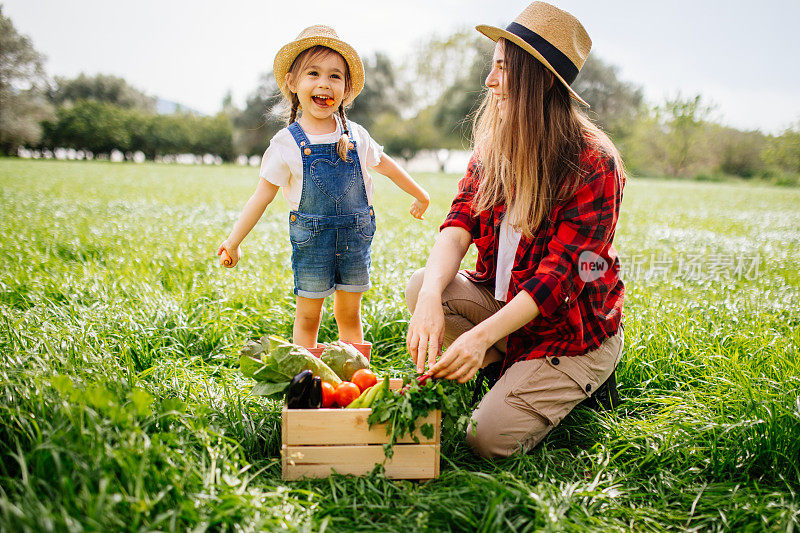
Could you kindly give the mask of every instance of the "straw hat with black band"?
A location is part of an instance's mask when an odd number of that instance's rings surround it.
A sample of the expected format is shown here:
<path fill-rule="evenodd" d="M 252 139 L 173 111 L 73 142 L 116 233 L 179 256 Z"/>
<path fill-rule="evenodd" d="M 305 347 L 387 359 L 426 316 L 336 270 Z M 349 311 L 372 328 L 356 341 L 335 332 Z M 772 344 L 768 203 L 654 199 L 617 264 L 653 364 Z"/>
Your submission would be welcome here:
<path fill-rule="evenodd" d="M 569 86 L 574 82 L 588 55 L 591 48 L 591 40 L 581 23 L 571 14 L 544 2 L 533 2 L 510 24 L 504 29 L 486 25 L 478 25 L 476 29 L 494 41 L 504 38 L 519 46 L 539 60 L 568 90 L 571 97 L 584 105 L 590 106 Z"/>
<path fill-rule="evenodd" d="M 315 25 L 304 29 L 295 40 L 287 44 L 280 49 L 275 57 L 273 69 L 276 80 L 283 94 L 289 99 L 291 94 L 286 83 L 286 76 L 292 64 L 299 54 L 308 49 L 318 45 L 330 48 L 342 55 L 349 67 L 351 84 L 351 89 L 350 93 L 343 103 L 348 106 L 364 87 L 365 76 L 363 64 L 357 52 L 348 44 L 340 39 L 334 29 L 324 25 Z"/>

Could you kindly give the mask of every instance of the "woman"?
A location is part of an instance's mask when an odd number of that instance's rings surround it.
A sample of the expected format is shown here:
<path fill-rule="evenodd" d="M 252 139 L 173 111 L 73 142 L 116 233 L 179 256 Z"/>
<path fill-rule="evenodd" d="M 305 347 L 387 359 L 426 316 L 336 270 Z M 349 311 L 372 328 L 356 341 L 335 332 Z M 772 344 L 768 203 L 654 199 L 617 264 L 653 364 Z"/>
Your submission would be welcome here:
<path fill-rule="evenodd" d="M 535 446 L 572 408 L 595 393 L 612 376 L 622 354 L 623 336 L 621 325 L 624 288 L 619 276 L 619 259 L 612 245 L 625 179 L 619 154 L 607 136 L 587 119 L 572 100 L 588 105 L 570 88 L 592 45 L 581 23 L 568 13 L 543 2 L 534 2 L 505 29 L 479 25 L 476 29 L 497 42 L 486 84 L 487 92 L 474 124 L 474 154 L 424 269 L 417 271 L 408 283 L 406 298 L 412 317 L 407 338 L 408 348 L 420 373 L 428 364 L 431 376 L 467 382 L 484 366 L 497 361 L 503 374 L 474 411 L 467 435 L 467 442 L 484 457 L 501 457 Z M 458 272 L 460 263 L 472 242 L 478 249 L 476 270 Z M 448 346 L 439 359 L 441 346 Z"/>

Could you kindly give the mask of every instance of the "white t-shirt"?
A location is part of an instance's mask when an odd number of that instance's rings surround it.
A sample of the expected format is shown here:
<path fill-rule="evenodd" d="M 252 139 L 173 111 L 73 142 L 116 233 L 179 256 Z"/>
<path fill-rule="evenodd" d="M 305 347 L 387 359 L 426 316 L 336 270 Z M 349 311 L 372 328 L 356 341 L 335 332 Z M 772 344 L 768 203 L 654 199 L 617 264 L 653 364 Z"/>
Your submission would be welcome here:
<path fill-rule="evenodd" d="M 521 232 L 516 229 L 513 225 L 509 224 L 509 216 L 504 216 L 501 223 L 498 244 L 495 286 L 495 299 L 499 301 L 506 301 L 510 283 L 511 272 L 521 237 Z"/>
<path fill-rule="evenodd" d="M 303 186 L 303 167 L 300 149 L 288 128 L 283 128 L 272 138 L 269 145 L 262 158 L 259 176 L 271 183 L 282 188 L 284 197 L 292 210 L 297 210 L 301 198 Z M 349 120 L 350 134 L 355 141 L 369 204 L 372 205 L 373 191 L 373 182 L 367 168 L 379 165 L 383 151 L 383 147 L 375 142 L 363 127 Z M 337 143 L 342 134 L 341 123 L 338 116 L 334 115 L 338 127 L 331 134 L 313 135 L 306 134 L 311 144 L 326 144 Z"/>

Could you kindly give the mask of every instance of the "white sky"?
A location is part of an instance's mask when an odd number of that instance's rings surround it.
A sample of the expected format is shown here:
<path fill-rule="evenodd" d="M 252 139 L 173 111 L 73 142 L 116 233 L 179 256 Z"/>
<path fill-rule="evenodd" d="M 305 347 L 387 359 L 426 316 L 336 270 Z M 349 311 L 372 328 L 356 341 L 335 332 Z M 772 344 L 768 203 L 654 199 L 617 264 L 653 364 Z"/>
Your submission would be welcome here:
<path fill-rule="evenodd" d="M 218 112 L 224 94 L 230 89 L 238 106 L 255 89 L 259 75 L 271 69 L 275 52 L 307 26 L 320 23 L 331 25 L 364 56 L 380 50 L 399 61 L 432 34 L 443 35 L 482 23 L 504 26 L 526 7 L 527 1 L 497 0 L 347 0 L 343 1 L 187 0 L 1 0 L 5 16 L 10 17 L 18 31 L 31 37 L 36 48 L 47 56 L 46 69 L 50 76 L 105 73 L 121 76 L 141 90 L 210 114 Z M 659 103 L 667 96 L 700 94 L 717 106 L 715 119 L 738 128 L 777 132 L 800 120 L 800 32 L 796 28 L 800 15 L 800 0 L 763 0 L 755 3 L 738 0 L 552 0 L 554 4 L 577 15 L 593 40 L 593 53 L 620 68 L 621 77 L 643 87 L 650 103 Z"/>

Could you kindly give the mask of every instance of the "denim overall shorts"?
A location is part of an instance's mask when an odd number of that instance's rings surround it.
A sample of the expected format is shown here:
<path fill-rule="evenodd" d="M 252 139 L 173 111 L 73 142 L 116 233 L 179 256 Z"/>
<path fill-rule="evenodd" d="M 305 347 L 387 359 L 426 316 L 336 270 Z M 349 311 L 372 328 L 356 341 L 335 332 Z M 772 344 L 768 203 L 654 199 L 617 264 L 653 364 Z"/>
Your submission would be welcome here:
<path fill-rule="evenodd" d="M 354 139 L 350 138 L 352 145 L 348 153 L 348 161 L 341 160 L 336 150 L 337 144 L 311 144 L 297 121 L 288 127 L 300 150 L 303 166 L 303 181 L 301 197 L 297 210 L 289 213 L 289 230 L 292 249 L 292 265 L 295 286 L 294 294 L 308 298 L 323 298 L 339 290 L 350 292 L 364 292 L 370 288 L 369 274 L 371 261 L 370 248 L 376 226 L 373 207 L 369 205 L 360 163 Z"/>

